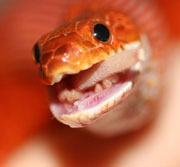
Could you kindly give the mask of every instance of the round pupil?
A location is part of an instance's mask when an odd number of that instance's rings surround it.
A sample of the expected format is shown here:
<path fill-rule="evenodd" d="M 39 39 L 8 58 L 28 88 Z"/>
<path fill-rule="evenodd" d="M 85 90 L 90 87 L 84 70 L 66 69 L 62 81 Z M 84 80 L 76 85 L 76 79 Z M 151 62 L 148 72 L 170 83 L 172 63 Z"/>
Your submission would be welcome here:
<path fill-rule="evenodd" d="M 97 24 L 96 26 L 95 24 L 94 31 L 94 35 L 93 33 L 94 37 L 95 37 L 100 41 L 104 42 L 108 41 L 109 37 L 110 37 L 110 33 L 107 27 L 102 24 Z"/>
<path fill-rule="evenodd" d="M 36 63 L 40 63 L 40 53 L 39 48 L 37 42 L 34 47 L 34 54 L 36 62 Z"/>

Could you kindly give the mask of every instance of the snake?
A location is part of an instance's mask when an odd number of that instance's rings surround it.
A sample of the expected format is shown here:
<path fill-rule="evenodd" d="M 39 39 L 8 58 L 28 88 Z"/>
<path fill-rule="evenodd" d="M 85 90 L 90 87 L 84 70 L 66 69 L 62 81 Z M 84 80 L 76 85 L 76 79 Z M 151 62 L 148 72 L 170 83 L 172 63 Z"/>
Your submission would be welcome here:
<path fill-rule="evenodd" d="M 96 129 L 99 133 L 107 131 L 108 133 L 125 132 L 140 127 L 151 119 L 153 111 L 152 106 L 157 100 L 160 88 L 159 79 L 160 71 L 158 63 L 159 58 L 157 49 L 162 38 L 162 30 L 159 22 L 155 19 L 156 15 L 152 9 L 150 1 L 132 0 L 131 1 L 119 0 L 110 5 L 109 1 L 102 5 L 88 1 L 83 5 L 81 1 L 74 2 L 67 17 L 66 21 L 55 29 L 42 36 L 35 44 L 33 48 L 34 56 L 34 60 L 39 69 L 40 76 L 42 81 L 46 86 L 48 91 L 50 102 L 49 106 L 52 113 L 55 118 L 62 123 L 74 128 L 88 127 L 90 129 Z"/>

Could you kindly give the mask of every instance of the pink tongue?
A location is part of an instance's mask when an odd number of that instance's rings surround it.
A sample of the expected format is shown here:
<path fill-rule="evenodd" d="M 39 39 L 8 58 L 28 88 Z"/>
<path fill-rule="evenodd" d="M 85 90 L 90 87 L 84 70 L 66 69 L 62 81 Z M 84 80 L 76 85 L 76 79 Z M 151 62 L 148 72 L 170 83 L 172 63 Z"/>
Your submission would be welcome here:
<path fill-rule="evenodd" d="M 122 51 L 120 54 L 116 54 L 106 60 L 101 63 L 95 65 L 91 68 L 82 72 L 74 77 L 75 88 L 82 90 L 90 87 L 94 85 L 98 82 L 106 78 L 111 75 L 122 71 L 132 66 L 137 62 L 138 56 L 138 52 L 139 48 L 135 49 L 126 51 Z"/>

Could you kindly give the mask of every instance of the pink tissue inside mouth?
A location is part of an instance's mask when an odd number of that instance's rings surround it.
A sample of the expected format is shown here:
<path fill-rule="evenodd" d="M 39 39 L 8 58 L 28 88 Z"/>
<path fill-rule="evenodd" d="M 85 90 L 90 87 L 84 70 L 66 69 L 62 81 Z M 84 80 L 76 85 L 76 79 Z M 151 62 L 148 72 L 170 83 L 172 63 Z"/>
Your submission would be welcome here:
<path fill-rule="evenodd" d="M 107 100 L 121 91 L 123 91 L 125 85 L 130 81 L 134 84 L 135 79 L 139 78 L 136 76 L 138 76 L 136 71 L 127 70 L 123 72 L 119 74 L 118 74 L 120 78 L 118 82 L 113 84 L 112 85 L 112 86 L 101 91 L 97 93 L 96 94 L 93 88 L 82 91 L 82 95 L 80 99 L 78 100 L 73 101 L 75 102 L 62 101 L 58 98 L 59 92 L 60 92 L 64 89 L 71 89 L 71 82 L 70 78 L 64 79 L 65 80 L 52 86 L 48 86 L 51 100 L 50 108 L 52 112 L 55 117 L 60 118 L 62 114 L 70 115 L 71 114 L 79 112 L 83 112 L 89 110 L 93 111 L 97 107 L 103 103 Z M 123 99 L 121 97 L 116 103 L 118 103 Z M 129 94 L 130 91 L 124 93 Z M 115 103 L 112 107 L 116 105 Z"/>
<path fill-rule="evenodd" d="M 121 90 L 119 89 L 123 86 L 122 85 L 121 83 L 113 85 L 111 88 L 106 89 L 103 91 L 99 93 L 94 94 L 87 98 L 80 100 L 77 104 L 79 105 L 77 105 L 79 110 L 86 110 L 94 107 L 101 103 L 109 98 L 114 94 L 119 91 Z"/>
<path fill-rule="evenodd" d="M 118 92 L 122 89 L 122 83 L 119 83 L 114 85 L 110 88 L 106 89 L 99 93 L 90 93 L 92 94 L 88 97 L 85 97 L 80 100 L 73 103 L 72 104 L 64 102 L 60 103 L 50 104 L 54 107 L 51 107 L 51 109 L 54 115 L 58 117 L 59 117 L 63 114 L 70 114 L 78 112 L 87 110 L 97 106 L 108 99 L 109 98 Z"/>

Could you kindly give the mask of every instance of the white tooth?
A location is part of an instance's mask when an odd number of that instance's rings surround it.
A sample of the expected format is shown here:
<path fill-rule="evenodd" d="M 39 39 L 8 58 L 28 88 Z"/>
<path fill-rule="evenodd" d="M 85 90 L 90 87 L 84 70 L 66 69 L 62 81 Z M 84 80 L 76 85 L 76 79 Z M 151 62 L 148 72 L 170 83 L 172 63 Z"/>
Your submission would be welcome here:
<path fill-rule="evenodd" d="M 79 92 L 73 89 L 71 90 L 65 89 L 60 92 L 58 97 L 60 101 L 65 101 L 66 100 L 70 102 L 74 102 L 76 100 L 80 99 L 81 95 L 82 95 L 81 92 Z"/>
<path fill-rule="evenodd" d="M 104 89 L 109 88 L 112 86 L 112 82 L 110 80 L 106 79 L 102 81 L 102 84 Z"/>
<path fill-rule="evenodd" d="M 99 83 L 95 85 L 95 90 L 94 88 L 95 93 L 98 93 L 102 91 L 104 89 L 102 87 Z"/>
<path fill-rule="evenodd" d="M 60 92 L 58 96 L 59 100 L 62 101 L 66 100 L 66 90 L 64 90 Z"/>

